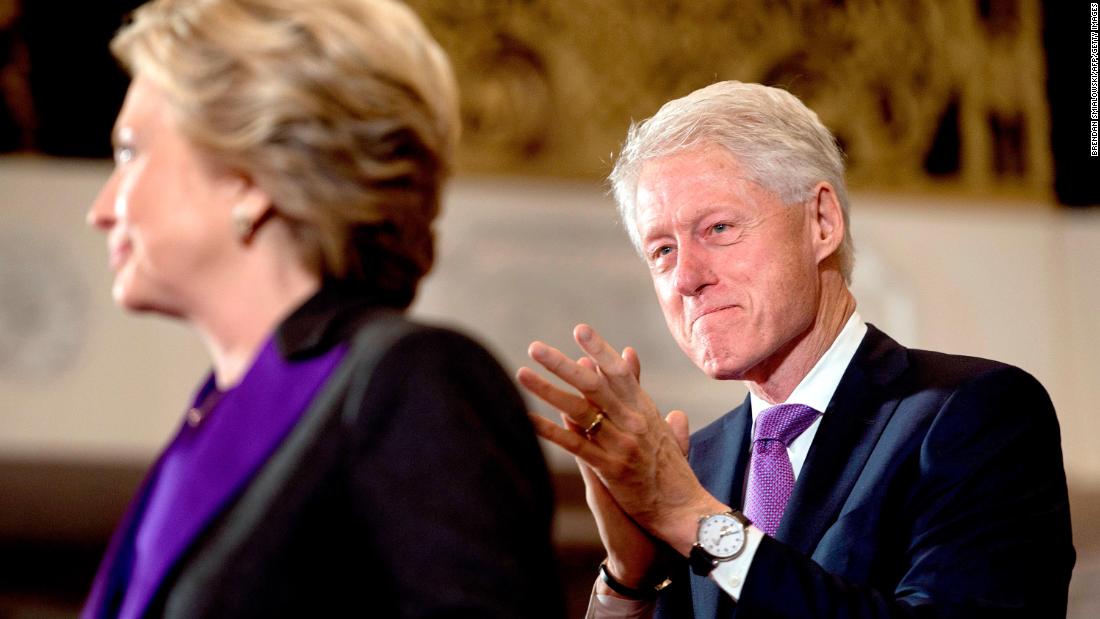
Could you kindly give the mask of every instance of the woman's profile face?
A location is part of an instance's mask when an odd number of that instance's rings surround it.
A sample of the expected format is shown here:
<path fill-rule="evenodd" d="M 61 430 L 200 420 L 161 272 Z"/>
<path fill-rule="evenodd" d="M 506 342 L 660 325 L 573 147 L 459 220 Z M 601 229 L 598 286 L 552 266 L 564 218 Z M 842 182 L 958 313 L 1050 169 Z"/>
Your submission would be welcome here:
<path fill-rule="evenodd" d="M 177 129 L 170 103 L 155 84 L 138 74 L 132 82 L 113 131 L 115 169 L 88 211 L 88 223 L 106 232 L 111 270 L 115 273 L 112 294 L 116 303 L 127 309 L 162 313 L 187 318 L 197 303 L 226 288 L 224 278 L 240 250 L 231 225 L 232 208 L 241 200 L 245 184 L 240 177 L 216 171 Z"/>

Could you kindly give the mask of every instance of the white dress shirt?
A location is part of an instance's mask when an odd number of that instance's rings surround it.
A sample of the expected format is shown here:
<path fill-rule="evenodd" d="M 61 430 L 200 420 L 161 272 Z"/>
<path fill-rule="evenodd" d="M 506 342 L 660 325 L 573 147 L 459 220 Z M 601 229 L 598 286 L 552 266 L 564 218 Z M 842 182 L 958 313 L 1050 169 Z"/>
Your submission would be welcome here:
<path fill-rule="evenodd" d="M 857 312 L 853 313 L 830 347 L 795 388 L 784 403 L 770 403 L 750 391 L 750 402 L 754 435 L 756 421 L 761 412 L 777 404 L 804 404 L 824 413 L 836 390 L 842 377 L 855 354 L 867 331 L 867 327 Z M 746 529 L 746 548 L 736 559 L 719 563 L 710 575 L 720 588 L 736 601 L 740 595 L 743 584 L 764 533 L 753 525 Z M 622 599 L 612 596 L 594 595 L 587 615 L 587 619 L 643 619 L 652 615 L 654 602 Z M 799 476 L 809 450 L 824 415 L 821 415 L 787 447 L 795 479 Z"/>

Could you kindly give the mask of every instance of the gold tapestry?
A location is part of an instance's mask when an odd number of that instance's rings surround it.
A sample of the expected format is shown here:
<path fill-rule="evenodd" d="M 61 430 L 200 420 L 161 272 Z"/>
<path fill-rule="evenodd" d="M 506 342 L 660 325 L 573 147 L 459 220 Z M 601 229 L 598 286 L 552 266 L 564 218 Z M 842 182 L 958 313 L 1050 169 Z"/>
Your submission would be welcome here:
<path fill-rule="evenodd" d="M 1035 0 L 838 0 L 816 2 L 701 0 L 409 0 L 453 58 L 462 88 L 465 131 L 461 168 L 466 172 L 597 177 L 605 175 L 629 123 L 652 115 L 661 103 L 719 79 L 735 79 L 783 86 L 804 99 L 838 137 L 847 156 L 853 186 L 878 189 L 925 190 L 934 187 L 963 192 L 1044 197 L 1049 194 L 1051 167 L 1039 1 Z"/>

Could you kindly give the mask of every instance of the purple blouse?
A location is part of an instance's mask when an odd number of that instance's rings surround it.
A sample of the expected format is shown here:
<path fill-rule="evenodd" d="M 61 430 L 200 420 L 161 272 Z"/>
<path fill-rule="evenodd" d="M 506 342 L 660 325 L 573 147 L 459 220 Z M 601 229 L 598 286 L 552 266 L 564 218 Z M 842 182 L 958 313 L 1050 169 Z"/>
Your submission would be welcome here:
<path fill-rule="evenodd" d="M 113 538 L 97 574 L 80 619 L 139 618 L 155 596 L 161 582 L 196 539 L 241 492 L 288 435 L 347 352 L 347 344 L 340 344 L 313 358 L 289 361 L 281 357 L 274 337 L 269 339 L 240 383 L 223 394 L 216 392 L 212 374 L 197 392 L 191 408 L 205 411 L 201 418 L 190 414 L 151 470 Z"/>

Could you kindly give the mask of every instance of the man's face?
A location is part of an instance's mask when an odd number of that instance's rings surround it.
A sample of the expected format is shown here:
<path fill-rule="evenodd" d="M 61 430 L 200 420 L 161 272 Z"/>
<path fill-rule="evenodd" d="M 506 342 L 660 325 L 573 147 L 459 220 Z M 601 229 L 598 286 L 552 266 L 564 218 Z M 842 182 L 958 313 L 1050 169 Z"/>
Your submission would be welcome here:
<path fill-rule="evenodd" d="M 811 210 L 804 204 L 785 205 L 778 197 L 749 180 L 736 159 L 721 147 L 703 146 L 644 163 L 636 191 L 636 224 L 661 308 L 673 337 L 693 362 L 712 378 L 763 381 L 806 332 L 810 331 L 817 313 L 820 285 L 812 238 Z"/>

